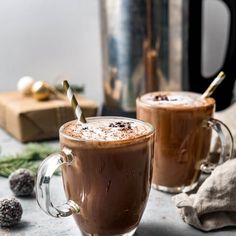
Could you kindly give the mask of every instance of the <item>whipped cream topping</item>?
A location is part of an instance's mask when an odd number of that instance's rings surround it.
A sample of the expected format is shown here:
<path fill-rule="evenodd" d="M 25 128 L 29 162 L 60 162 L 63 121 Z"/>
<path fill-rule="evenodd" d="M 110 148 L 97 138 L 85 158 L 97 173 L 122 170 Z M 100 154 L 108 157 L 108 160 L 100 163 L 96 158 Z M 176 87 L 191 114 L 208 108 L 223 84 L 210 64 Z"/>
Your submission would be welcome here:
<path fill-rule="evenodd" d="M 95 119 L 86 123 L 82 123 L 75 121 L 65 126 L 64 133 L 69 136 L 80 139 L 84 140 L 95 141 L 113 141 L 133 139 L 138 137 L 149 133 L 151 129 L 149 126 L 141 122 L 136 121 L 131 119 L 99 119 Z"/>
<path fill-rule="evenodd" d="M 205 104 L 205 100 L 200 99 L 200 96 L 197 94 L 192 93 L 176 92 L 156 92 L 152 93 L 149 93 L 142 96 L 141 96 L 140 100 L 146 104 L 152 105 L 155 106 L 201 106 Z"/>

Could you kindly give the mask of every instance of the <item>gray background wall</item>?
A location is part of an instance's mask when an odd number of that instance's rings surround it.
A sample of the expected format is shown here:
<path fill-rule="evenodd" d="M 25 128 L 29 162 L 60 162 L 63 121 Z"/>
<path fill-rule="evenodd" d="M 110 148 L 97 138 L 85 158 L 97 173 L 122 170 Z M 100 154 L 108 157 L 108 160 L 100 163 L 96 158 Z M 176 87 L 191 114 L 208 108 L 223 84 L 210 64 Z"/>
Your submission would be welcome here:
<path fill-rule="evenodd" d="M 6 1 L 0 1 L 0 91 L 16 90 L 16 84 L 19 78 L 25 75 L 29 75 L 38 80 L 45 80 L 54 84 L 58 76 L 65 75 L 69 76 L 72 83 L 85 86 L 85 96 L 89 98 L 94 99 L 100 103 L 103 101 L 102 82 L 101 50 L 99 17 L 99 0 L 33 0 L 10 0 Z M 223 61 L 227 30 L 226 24 L 229 19 L 228 10 L 220 0 L 204 0 L 204 33 L 204 38 L 203 51 L 204 49 L 202 70 L 204 75 L 210 75 L 218 69 Z"/>
<path fill-rule="evenodd" d="M 87 97 L 101 101 L 102 99 L 100 45 L 99 26 L 98 7 L 98 0 L 15 0 L 10 0 L 6 1 L 0 1 L 0 91 L 15 90 L 18 79 L 25 75 L 29 75 L 38 80 L 45 80 L 49 82 L 54 83 L 57 77 L 63 75 L 69 76 L 71 82 L 80 85 L 85 85 L 86 95 Z"/>

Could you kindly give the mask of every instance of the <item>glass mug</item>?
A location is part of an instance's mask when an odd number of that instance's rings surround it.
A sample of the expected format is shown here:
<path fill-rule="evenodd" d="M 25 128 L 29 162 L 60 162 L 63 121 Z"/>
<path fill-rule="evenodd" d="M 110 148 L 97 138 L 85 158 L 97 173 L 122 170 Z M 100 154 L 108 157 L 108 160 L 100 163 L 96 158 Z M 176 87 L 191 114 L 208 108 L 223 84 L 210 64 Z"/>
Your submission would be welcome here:
<path fill-rule="evenodd" d="M 201 94 L 181 91 L 175 92 L 160 91 L 145 94 L 136 99 L 137 111 L 137 118 L 144 121 L 149 122 L 156 128 L 155 146 L 154 155 L 154 166 L 152 184 L 153 188 L 163 191 L 172 193 L 187 192 L 194 189 L 199 182 L 199 178 L 202 172 L 210 173 L 217 165 L 223 162 L 228 158 L 233 158 L 233 140 L 230 130 L 220 121 L 212 118 L 215 110 L 215 100 L 212 98 L 201 99 Z M 221 153 L 218 163 L 211 163 L 207 158 L 210 149 L 211 137 L 211 129 L 216 131 L 221 141 Z"/>
<path fill-rule="evenodd" d="M 48 214 L 55 217 L 63 217 L 72 215 L 80 229 L 85 235 L 124 235 L 128 236 L 133 235 L 140 221 L 147 202 L 151 186 L 154 142 L 154 130 L 153 126 L 147 123 L 133 119 L 121 117 L 92 117 L 87 119 L 87 124 L 80 124 L 76 121 L 71 121 L 63 125 L 59 130 L 61 151 L 46 158 L 39 168 L 37 176 L 36 187 L 36 195 L 38 203 L 42 210 Z M 61 166 L 64 189 L 68 202 L 59 207 L 55 207 L 51 201 L 50 190 L 50 181 L 53 174 Z M 117 129 L 121 131 L 113 140 L 98 140 L 99 132 L 94 131 L 93 125 L 100 125 L 102 122 L 104 129 Z M 124 139 L 119 139 L 123 129 L 129 131 L 133 124 L 140 127 L 146 132 L 134 135 Z M 84 127 L 80 129 L 90 132 L 88 136 L 80 137 L 76 134 L 76 130 L 79 125 Z M 93 138 L 94 133 L 96 137 Z"/>

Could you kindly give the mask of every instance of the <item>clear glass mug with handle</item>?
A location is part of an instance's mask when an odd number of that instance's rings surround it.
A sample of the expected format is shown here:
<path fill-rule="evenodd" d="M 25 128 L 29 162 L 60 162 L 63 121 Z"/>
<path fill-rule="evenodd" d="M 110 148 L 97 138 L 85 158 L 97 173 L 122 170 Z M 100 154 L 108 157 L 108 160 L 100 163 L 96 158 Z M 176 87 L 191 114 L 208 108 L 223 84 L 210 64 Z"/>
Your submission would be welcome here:
<path fill-rule="evenodd" d="M 201 99 L 201 94 L 182 91 L 160 91 L 145 94 L 136 100 L 137 106 L 137 118 L 150 123 L 156 128 L 156 132 L 154 156 L 154 169 L 153 173 L 152 186 L 156 189 L 167 192 L 175 193 L 182 192 L 187 192 L 194 189 L 198 185 L 200 178 L 202 172 L 209 173 L 218 165 L 222 163 L 226 160 L 233 157 L 233 138 L 231 133 L 227 126 L 221 121 L 214 119 L 215 101 L 213 98 L 209 98 Z M 208 158 L 211 141 L 212 130 L 215 130 L 221 141 L 221 152 L 219 160 L 214 163 Z"/>
<path fill-rule="evenodd" d="M 133 119 L 121 117 L 93 117 L 87 119 L 87 123 L 83 124 L 73 121 L 67 123 L 62 126 L 59 131 L 60 139 L 61 152 L 50 156 L 43 162 L 38 171 L 37 177 L 36 192 L 37 201 L 42 210 L 48 214 L 55 217 L 63 217 L 72 215 L 80 229 L 85 235 L 124 235 L 128 236 L 133 235 L 140 221 L 148 199 L 151 185 L 154 141 L 154 130 L 153 126 L 147 123 Z M 52 203 L 50 193 L 50 183 L 53 173 L 61 166 L 64 189 L 68 201 L 65 204 L 58 207 Z"/>

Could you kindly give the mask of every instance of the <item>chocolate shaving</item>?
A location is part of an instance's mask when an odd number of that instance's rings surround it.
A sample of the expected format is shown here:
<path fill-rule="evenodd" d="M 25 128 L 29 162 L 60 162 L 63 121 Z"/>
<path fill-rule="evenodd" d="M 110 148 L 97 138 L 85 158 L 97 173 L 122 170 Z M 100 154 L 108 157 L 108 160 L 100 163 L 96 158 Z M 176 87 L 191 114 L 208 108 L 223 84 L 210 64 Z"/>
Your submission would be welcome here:
<path fill-rule="evenodd" d="M 109 124 L 109 127 L 113 127 L 122 128 L 122 130 L 123 130 L 131 129 L 131 123 L 129 122 L 120 121 L 118 122 L 114 122 Z"/>
<path fill-rule="evenodd" d="M 168 95 L 157 95 L 152 99 L 155 101 L 169 101 L 168 97 L 166 96 Z"/>

